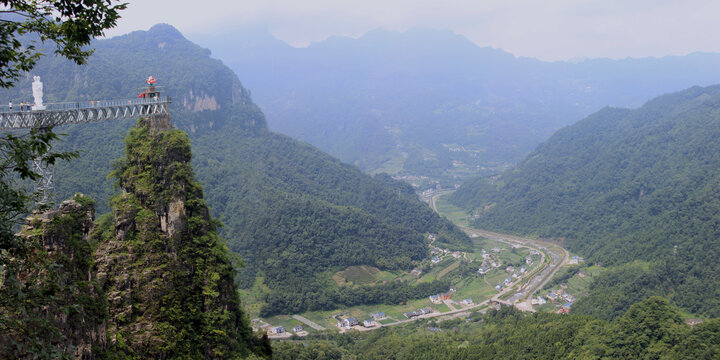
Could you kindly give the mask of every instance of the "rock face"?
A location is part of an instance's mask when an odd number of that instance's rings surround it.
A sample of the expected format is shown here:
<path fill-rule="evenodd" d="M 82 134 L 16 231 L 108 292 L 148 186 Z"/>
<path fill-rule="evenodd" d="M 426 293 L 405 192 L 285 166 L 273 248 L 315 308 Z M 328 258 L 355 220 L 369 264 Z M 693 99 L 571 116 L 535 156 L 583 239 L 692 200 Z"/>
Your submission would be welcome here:
<path fill-rule="evenodd" d="M 231 264 L 228 250 L 215 231 L 216 224 L 211 218 L 200 186 L 193 178 L 189 140 L 183 131 L 169 129 L 157 120 L 141 119 L 126 137 L 126 157 L 118 165 L 114 174 L 118 178 L 122 193 L 113 199 L 114 217 L 101 223 L 96 232 L 100 240 L 95 255 L 95 266 L 99 282 L 106 294 L 108 307 L 107 344 L 117 352 L 142 358 L 191 358 L 224 359 L 249 354 L 254 346 L 248 321 L 241 310 L 233 279 L 235 271 Z"/>
<path fill-rule="evenodd" d="M 68 354 L 81 359 L 97 359 L 106 344 L 105 311 L 105 302 L 92 270 L 91 244 L 90 235 L 94 227 L 94 210 L 92 200 L 78 193 L 73 199 L 63 202 L 58 209 L 32 215 L 27 220 L 27 224 L 19 235 L 32 246 L 37 246 L 35 253 L 26 259 L 28 265 L 25 272 L 18 277 L 29 286 L 43 287 L 49 296 L 44 297 L 35 311 L 39 318 L 47 320 L 60 334 L 48 334 L 56 339 L 50 340 L 59 352 Z M 53 264 L 51 266 L 32 266 L 31 263 Z"/>

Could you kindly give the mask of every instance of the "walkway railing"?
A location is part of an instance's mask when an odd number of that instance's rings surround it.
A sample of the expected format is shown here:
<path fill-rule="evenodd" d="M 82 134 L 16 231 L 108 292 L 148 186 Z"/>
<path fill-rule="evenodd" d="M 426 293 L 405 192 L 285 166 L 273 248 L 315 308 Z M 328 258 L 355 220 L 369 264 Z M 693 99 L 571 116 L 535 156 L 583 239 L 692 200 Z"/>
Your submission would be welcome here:
<path fill-rule="evenodd" d="M 0 107 L 0 130 L 39 128 L 51 126 L 83 123 L 158 115 L 169 115 L 169 106 L 171 99 L 167 96 L 126 100 L 106 100 L 58 103 L 49 103 L 44 110 L 30 110 L 25 104 L 21 110 L 20 104 L 14 105 L 12 111 L 7 104 Z"/>

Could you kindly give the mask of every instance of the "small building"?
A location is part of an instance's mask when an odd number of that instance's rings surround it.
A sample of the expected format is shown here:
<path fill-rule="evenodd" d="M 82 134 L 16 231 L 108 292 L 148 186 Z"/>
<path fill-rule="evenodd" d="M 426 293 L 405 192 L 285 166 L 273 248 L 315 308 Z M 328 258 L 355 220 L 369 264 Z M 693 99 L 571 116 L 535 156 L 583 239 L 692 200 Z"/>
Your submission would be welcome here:
<path fill-rule="evenodd" d="M 378 321 L 386 318 L 386 314 L 383 312 L 379 312 L 375 313 L 371 313 L 370 316 L 373 320 Z"/>
<path fill-rule="evenodd" d="M 433 312 L 433 309 L 429 307 L 425 307 L 419 310 L 421 312 L 420 315 L 425 314 L 429 314 Z"/>
<path fill-rule="evenodd" d="M 353 326 L 359 325 L 359 323 L 354 317 L 350 317 L 345 319 L 344 319 L 339 323 L 340 327 L 344 327 L 348 329 L 352 327 Z"/>
<path fill-rule="evenodd" d="M 440 294 L 440 297 L 442 301 L 447 300 L 449 300 L 451 296 L 452 295 L 448 292 L 449 293 L 444 293 Z"/>
<path fill-rule="evenodd" d="M 533 263 L 533 261 L 531 257 L 529 256 L 528 255 L 525 259 L 526 266 L 527 265 L 532 265 Z"/>
<path fill-rule="evenodd" d="M 503 287 L 503 284 L 501 283 L 497 285 L 496 284 L 495 289 L 498 291 L 502 291 Z"/>
<path fill-rule="evenodd" d="M 432 303 L 436 304 L 440 304 L 442 301 L 441 296 L 436 294 L 437 295 L 431 295 L 429 298 Z"/>
<path fill-rule="evenodd" d="M 456 292 L 457 290 L 455 286 L 451 286 L 449 289 L 449 292 Z"/>
<path fill-rule="evenodd" d="M 534 298 L 531 300 L 531 304 L 533 305 L 542 305 L 546 303 L 547 302 L 543 297 L 539 296 L 540 297 Z"/>
<path fill-rule="evenodd" d="M 452 256 L 455 258 L 459 258 L 461 257 L 461 253 L 458 251 L 456 251 L 452 253 Z"/>
<path fill-rule="evenodd" d="M 367 320 L 363 321 L 363 326 L 367 328 L 376 326 L 377 325 L 375 321 L 371 320 Z"/>
<path fill-rule="evenodd" d="M 303 331 L 303 327 L 301 326 L 297 326 L 293 328 L 293 332 L 297 333 Z"/>
<path fill-rule="evenodd" d="M 270 334 L 280 334 L 285 333 L 285 330 L 283 326 L 277 326 L 279 327 L 274 327 L 270 330 Z"/>
<path fill-rule="evenodd" d="M 473 304 L 473 300 L 470 298 L 469 298 L 462 300 L 460 303 L 463 305 L 471 305 Z"/>
<path fill-rule="evenodd" d="M 527 270 L 528 269 L 524 266 L 522 266 L 519 271 L 521 273 L 525 273 Z"/>
<path fill-rule="evenodd" d="M 428 327 L 428 330 L 432 332 L 440 332 L 441 330 L 440 328 L 434 327 Z"/>
<path fill-rule="evenodd" d="M 510 266 L 506 267 L 506 272 L 510 273 L 514 272 L 515 268 L 514 270 L 514 266 Z"/>

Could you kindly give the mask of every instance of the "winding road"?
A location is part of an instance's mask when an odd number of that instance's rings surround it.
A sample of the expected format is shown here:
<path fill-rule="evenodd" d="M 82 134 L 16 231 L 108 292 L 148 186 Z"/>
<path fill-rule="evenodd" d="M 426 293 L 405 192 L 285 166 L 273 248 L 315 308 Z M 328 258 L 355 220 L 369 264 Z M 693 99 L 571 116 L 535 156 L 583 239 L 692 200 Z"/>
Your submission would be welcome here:
<path fill-rule="evenodd" d="M 543 267 L 539 270 L 534 270 L 529 279 L 527 277 L 519 279 L 508 286 L 501 292 L 492 297 L 491 300 L 508 305 L 513 305 L 522 310 L 527 311 L 534 311 L 530 303 L 530 298 L 548 282 L 552 277 L 567 261 L 569 254 L 564 248 L 554 243 L 546 242 L 522 237 L 463 226 L 455 224 L 471 237 L 475 237 L 479 236 L 517 246 L 537 250 L 541 255 L 541 263 Z M 451 193 L 453 191 L 446 191 L 435 194 L 428 199 L 429 204 L 432 209 L 439 214 L 436 205 L 436 199 L 441 196 Z M 507 294 L 513 292 L 506 300 L 502 300 Z"/>

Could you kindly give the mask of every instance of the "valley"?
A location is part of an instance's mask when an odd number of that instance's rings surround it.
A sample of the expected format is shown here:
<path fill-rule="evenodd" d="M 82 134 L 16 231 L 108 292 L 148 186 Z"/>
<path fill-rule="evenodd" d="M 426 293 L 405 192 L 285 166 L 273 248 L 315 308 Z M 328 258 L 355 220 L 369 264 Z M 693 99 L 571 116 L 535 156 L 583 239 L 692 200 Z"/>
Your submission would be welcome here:
<path fill-rule="evenodd" d="M 434 244 L 435 236 L 427 235 L 431 258 L 423 261 L 410 272 L 398 271 L 383 271 L 371 266 L 353 266 L 333 274 L 332 278 L 338 285 L 349 286 L 370 285 L 400 280 L 415 283 L 429 282 L 435 280 L 449 280 L 451 285 L 447 292 L 416 300 L 410 300 L 397 305 L 361 305 L 321 311 L 311 311 L 300 314 L 286 314 L 263 318 L 256 317 L 253 321 L 255 331 L 266 330 L 272 339 L 287 339 L 294 335 L 302 337 L 313 333 L 334 332 L 343 333 L 349 330 L 368 331 L 424 320 L 444 321 L 459 317 L 467 317 L 475 312 L 484 313 L 490 308 L 498 309 L 502 306 L 513 306 L 523 311 L 536 311 L 531 300 L 568 262 L 569 254 L 565 249 L 554 243 L 467 227 L 467 215 L 447 202 L 443 197 L 450 195 L 453 191 L 446 190 L 436 192 L 425 199 L 431 208 L 457 225 L 472 239 L 472 247 L 466 251 L 439 248 Z M 248 291 L 241 291 L 249 315 L 255 318 L 260 307 L 262 286 L 256 286 Z M 541 306 L 543 311 L 556 311 L 557 306 Z"/>

